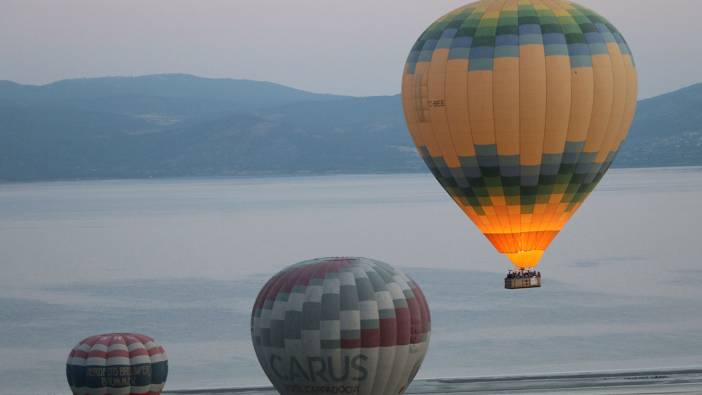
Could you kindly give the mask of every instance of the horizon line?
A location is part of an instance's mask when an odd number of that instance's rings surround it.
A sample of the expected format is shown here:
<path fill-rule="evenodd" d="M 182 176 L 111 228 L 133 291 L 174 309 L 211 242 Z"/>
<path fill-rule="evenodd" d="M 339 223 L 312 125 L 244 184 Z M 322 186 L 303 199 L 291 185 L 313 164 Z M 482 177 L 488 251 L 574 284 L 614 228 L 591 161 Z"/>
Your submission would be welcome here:
<path fill-rule="evenodd" d="M 69 77 L 45 83 L 25 83 L 7 79 L 0 79 L 0 83 L 11 83 L 19 86 L 43 88 L 63 82 L 108 79 L 135 79 L 149 77 L 163 77 L 168 76 L 175 77 L 179 76 L 205 80 L 220 81 L 241 81 L 270 84 L 307 93 L 322 95 L 338 96 L 348 98 L 387 97 L 392 97 L 400 95 L 400 92 L 377 95 L 351 95 L 338 93 L 313 91 L 304 89 L 274 81 L 232 77 L 221 77 L 207 76 L 182 72 L 164 72 L 160 73 L 139 74 L 131 75 L 107 75 L 99 76 Z M 700 81 L 651 96 L 638 97 L 636 101 L 641 101 L 662 96 L 696 86 L 702 84 L 702 81 Z"/>

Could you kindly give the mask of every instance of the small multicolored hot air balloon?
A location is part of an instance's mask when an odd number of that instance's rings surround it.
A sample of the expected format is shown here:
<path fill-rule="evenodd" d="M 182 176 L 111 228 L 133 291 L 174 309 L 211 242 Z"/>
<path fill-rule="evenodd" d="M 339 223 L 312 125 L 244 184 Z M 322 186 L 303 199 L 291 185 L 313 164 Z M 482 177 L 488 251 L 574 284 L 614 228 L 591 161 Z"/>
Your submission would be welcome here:
<path fill-rule="evenodd" d="M 411 50 L 404 72 L 402 94 L 406 120 L 419 153 L 442 186 L 499 251 L 507 256 L 518 269 L 536 268 L 547 248 L 608 170 L 630 128 L 637 104 L 637 74 L 630 49 L 619 31 L 605 19 L 589 9 L 566 0 L 483 0 L 460 8 L 439 19 L 424 32 Z"/>
<path fill-rule="evenodd" d="M 277 390 L 284 395 L 309 394 L 334 394 L 387 395 L 403 393 L 416 374 L 427 351 L 430 334 L 430 316 L 428 306 L 421 290 L 415 282 L 398 270 L 385 263 L 364 258 L 326 258 L 301 262 L 282 271 L 269 280 L 258 295 L 252 314 L 251 329 L 254 347 L 260 363 Z"/>
<path fill-rule="evenodd" d="M 147 336 L 129 333 L 114 333 L 94 336 L 82 340 L 71 352 L 68 359 L 66 369 L 68 382 L 74 395 L 110 394 L 129 395 L 157 395 L 161 393 L 166 381 L 168 370 L 168 365 L 166 353 L 163 347 Z"/>

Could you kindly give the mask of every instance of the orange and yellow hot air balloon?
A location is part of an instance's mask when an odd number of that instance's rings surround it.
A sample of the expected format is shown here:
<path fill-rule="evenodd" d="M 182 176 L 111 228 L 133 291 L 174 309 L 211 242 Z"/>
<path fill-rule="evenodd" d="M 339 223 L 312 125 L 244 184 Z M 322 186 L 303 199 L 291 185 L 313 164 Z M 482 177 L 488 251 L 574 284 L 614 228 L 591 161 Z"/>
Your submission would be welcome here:
<path fill-rule="evenodd" d="M 637 77 L 634 61 L 626 41 L 614 26 L 598 14 L 573 2 L 562 0 L 483 0 L 460 8 L 439 19 L 424 32 L 411 50 L 403 77 L 402 96 L 406 120 L 418 151 L 438 181 L 499 252 L 505 254 L 518 269 L 530 269 L 537 266 L 544 252 L 608 170 L 628 132 L 636 109 Z"/>

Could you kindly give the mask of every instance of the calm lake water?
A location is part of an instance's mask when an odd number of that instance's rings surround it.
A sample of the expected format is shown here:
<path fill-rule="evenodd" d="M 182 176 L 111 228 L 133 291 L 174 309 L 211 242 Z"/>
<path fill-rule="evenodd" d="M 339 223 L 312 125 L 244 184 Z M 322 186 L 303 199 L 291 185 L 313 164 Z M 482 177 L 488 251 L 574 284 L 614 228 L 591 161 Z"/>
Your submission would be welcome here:
<path fill-rule="evenodd" d="M 520 292 L 503 291 L 501 282 L 509 265 L 477 231 L 429 175 L 338 176 L 293 178 L 67 182 L 0 185 L 0 394 L 68 394 L 63 368 L 69 349 L 87 335 L 116 331 L 138 331 L 155 337 L 168 349 L 171 366 L 168 389 L 258 385 L 267 384 L 251 348 L 248 329 L 251 303 L 268 276 L 287 265 L 311 257 L 348 255 L 373 257 L 401 267 L 424 288 L 433 314 L 432 343 L 420 377 L 451 377 L 648 368 L 702 366 L 702 264 L 699 251 L 702 241 L 702 168 L 613 170 L 549 250 L 540 268 L 544 276 L 545 288 Z"/>

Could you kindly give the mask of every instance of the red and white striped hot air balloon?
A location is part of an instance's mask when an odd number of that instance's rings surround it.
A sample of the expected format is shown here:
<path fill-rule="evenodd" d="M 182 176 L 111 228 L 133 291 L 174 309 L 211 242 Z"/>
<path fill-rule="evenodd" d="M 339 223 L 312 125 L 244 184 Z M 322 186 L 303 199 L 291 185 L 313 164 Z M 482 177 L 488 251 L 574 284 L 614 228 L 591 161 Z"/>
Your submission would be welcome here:
<path fill-rule="evenodd" d="M 168 370 L 168 363 L 165 349 L 151 338 L 140 334 L 126 333 L 113 333 L 89 337 L 81 341 L 77 346 L 72 349 L 67 361 L 66 372 L 69 385 L 74 395 L 95 395 L 99 394 L 122 395 L 156 395 L 161 393 L 166 381 Z"/>

